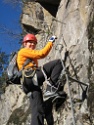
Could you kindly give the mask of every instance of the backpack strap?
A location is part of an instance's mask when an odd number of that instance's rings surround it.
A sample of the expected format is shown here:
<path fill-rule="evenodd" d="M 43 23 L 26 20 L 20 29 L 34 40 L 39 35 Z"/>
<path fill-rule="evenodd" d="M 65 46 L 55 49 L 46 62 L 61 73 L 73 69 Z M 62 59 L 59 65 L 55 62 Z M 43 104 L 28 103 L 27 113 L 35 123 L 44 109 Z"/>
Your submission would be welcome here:
<path fill-rule="evenodd" d="M 23 65 L 21 69 L 21 72 L 23 70 L 25 66 L 29 64 L 31 61 L 33 63 L 34 67 L 37 67 L 34 61 L 32 61 L 34 60 L 29 58 L 27 59 L 26 60 Z"/>

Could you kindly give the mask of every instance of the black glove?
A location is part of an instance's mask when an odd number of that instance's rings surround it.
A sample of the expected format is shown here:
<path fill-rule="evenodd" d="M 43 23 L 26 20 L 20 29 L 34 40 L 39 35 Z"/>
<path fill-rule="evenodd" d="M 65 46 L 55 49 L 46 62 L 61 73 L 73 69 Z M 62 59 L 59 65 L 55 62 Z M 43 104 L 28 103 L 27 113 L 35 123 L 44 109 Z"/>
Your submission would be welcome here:
<path fill-rule="evenodd" d="M 54 42 L 56 41 L 54 40 L 58 38 L 55 36 L 53 36 L 48 40 L 53 43 Z"/>

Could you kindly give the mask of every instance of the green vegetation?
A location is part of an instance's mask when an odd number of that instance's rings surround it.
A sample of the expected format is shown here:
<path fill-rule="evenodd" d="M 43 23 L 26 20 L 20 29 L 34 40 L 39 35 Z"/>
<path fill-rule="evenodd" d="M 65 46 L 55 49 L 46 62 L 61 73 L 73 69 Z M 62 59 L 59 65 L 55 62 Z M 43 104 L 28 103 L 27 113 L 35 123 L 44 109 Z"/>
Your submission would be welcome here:
<path fill-rule="evenodd" d="M 6 69 L 8 62 L 8 55 L 4 52 L 1 51 L 1 48 L 0 51 L 0 93 L 4 92 L 3 91 L 3 86 L 6 80 L 6 71 L 5 73 Z"/>

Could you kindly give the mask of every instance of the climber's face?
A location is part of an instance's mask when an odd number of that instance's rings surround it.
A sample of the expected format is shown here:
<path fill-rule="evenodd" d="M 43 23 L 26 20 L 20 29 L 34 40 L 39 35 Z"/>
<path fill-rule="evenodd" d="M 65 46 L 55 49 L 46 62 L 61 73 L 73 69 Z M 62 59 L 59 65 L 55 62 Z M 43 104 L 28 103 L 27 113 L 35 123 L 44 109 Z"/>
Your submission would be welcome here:
<path fill-rule="evenodd" d="M 36 45 L 36 42 L 34 41 L 30 41 L 32 40 L 28 41 L 24 43 L 24 47 L 26 48 L 33 49 L 31 50 L 35 49 Z"/>

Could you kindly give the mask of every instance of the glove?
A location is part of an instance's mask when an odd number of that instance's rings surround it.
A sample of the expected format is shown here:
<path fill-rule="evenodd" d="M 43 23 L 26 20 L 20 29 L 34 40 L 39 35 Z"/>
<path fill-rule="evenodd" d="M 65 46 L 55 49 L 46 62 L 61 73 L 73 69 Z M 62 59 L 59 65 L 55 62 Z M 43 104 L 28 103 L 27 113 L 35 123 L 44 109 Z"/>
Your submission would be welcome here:
<path fill-rule="evenodd" d="M 54 42 L 56 41 L 54 40 L 58 38 L 55 36 L 53 36 L 48 40 L 53 43 Z"/>

